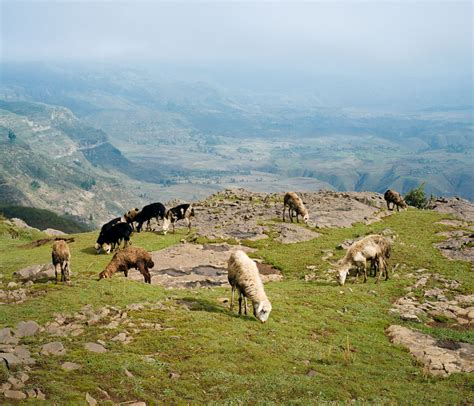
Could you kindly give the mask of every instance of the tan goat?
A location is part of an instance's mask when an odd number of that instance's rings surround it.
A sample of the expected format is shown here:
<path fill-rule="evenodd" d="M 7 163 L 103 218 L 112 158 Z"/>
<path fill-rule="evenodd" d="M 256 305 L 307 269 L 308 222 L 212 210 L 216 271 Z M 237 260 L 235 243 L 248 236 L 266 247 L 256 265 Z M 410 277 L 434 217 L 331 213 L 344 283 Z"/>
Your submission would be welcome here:
<path fill-rule="evenodd" d="M 52 262 L 55 269 L 55 279 L 57 284 L 58 273 L 61 272 L 61 282 L 68 282 L 70 279 L 70 251 L 67 243 L 63 240 L 58 240 L 54 242 L 52 249 Z"/>

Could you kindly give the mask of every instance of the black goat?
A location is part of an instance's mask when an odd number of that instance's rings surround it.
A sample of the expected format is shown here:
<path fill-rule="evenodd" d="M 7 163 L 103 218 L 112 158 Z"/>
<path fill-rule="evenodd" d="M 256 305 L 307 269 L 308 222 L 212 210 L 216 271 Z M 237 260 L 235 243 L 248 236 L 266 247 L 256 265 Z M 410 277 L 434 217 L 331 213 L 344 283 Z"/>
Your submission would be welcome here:
<path fill-rule="evenodd" d="M 149 205 L 143 207 L 141 211 L 134 217 L 133 221 L 138 223 L 137 228 L 137 232 L 140 232 L 143 224 L 146 220 L 147 224 L 147 230 L 150 226 L 150 220 L 155 217 L 158 222 L 158 218 L 163 219 L 165 214 L 166 209 L 164 205 L 158 202 L 159 203 L 153 203 Z"/>
<path fill-rule="evenodd" d="M 106 245 L 105 252 L 109 254 L 111 250 L 114 250 L 117 244 L 119 248 L 122 240 L 124 241 L 124 247 L 128 245 L 130 240 L 130 236 L 132 233 L 132 228 L 128 223 L 119 222 L 106 230 L 100 234 L 95 245 L 98 254 L 102 248 L 104 244 Z"/>

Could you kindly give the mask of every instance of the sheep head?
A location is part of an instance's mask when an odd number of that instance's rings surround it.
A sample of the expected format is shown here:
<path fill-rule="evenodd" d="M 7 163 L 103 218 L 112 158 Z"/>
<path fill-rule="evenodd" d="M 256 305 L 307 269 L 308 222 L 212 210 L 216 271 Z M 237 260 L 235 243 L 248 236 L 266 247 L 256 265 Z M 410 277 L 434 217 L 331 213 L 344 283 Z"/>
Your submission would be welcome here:
<path fill-rule="evenodd" d="M 254 307 L 254 315 L 260 322 L 264 323 L 268 320 L 272 307 L 270 302 L 268 299 L 256 304 L 255 302 Z"/>
<path fill-rule="evenodd" d="M 94 247 L 98 255 L 100 253 L 102 246 L 101 244 L 97 243 L 96 243 Z"/>
<path fill-rule="evenodd" d="M 110 254 L 112 246 L 110 246 L 112 245 L 107 243 L 103 246 L 105 247 L 104 251 L 108 254 Z"/>
<path fill-rule="evenodd" d="M 308 224 L 309 218 L 309 214 L 307 213 L 303 216 L 303 220 L 305 224 Z"/>

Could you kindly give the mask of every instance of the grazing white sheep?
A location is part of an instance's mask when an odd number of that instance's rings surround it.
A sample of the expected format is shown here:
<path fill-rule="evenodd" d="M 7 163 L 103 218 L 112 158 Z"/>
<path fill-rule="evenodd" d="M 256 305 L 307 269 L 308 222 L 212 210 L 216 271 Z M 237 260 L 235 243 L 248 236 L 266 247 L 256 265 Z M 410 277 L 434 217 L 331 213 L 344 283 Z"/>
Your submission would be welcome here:
<path fill-rule="evenodd" d="M 362 269 L 364 273 L 364 284 L 367 280 L 367 265 L 376 263 L 380 272 L 376 282 L 377 284 L 382 274 L 385 273 L 385 278 L 387 281 L 388 277 L 387 262 L 391 252 L 391 241 L 384 237 L 379 235 L 369 235 L 351 245 L 348 249 L 346 254 L 338 263 L 337 275 L 340 285 L 344 285 L 345 281 L 350 269 L 354 267 L 358 270 Z"/>
<path fill-rule="evenodd" d="M 265 293 L 262 281 L 256 264 L 253 260 L 249 258 L 245 252 L 239 250 L 232 253 L 228 262 L 228 280 L 232 288 L 232 295 L 231 299 L 230 310 L 233 311 L 234 299 L 234 293 L 237 288 L 239 295 L 239 316 L 242 312 L 242 297 L 245 301 L 245 315 L 247 315 L 247 304 L 246 297 L 251 300 L 254 310 L 254 316 L 263 323 L 266 322 L 272 309 L 272 306 Z"/>
<path fill-rule="evenodd" d="M 291 223 L 293 220 L 293 213 L 296 213 L 296 219 L 298 223 L 298 215 L 301 215 L 305 224 L 307 224 L 309 219 L 309 213 L 300 197 L 294 192 L 289 192 L 285 194 L 284 198 L 283 221 L 285 221 L 285 211 L 288 206 L 288 211 Z"/>

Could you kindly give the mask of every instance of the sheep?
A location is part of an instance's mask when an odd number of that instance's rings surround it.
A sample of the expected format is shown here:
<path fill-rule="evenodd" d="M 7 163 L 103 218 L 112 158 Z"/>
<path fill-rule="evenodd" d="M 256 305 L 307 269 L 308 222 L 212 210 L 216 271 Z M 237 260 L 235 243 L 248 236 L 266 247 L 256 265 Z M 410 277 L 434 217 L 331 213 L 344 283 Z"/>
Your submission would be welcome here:
<path fill-rule="evenodd" d="M 405 208 L 409 207 L 408 206 L 401 194 L 395 191 L 388 189 L 384 194 L 384 198 L 386 201 L 388 210 L 393 210 L 396 206 L 398 212 L 400 207 Z M 392 209 L 390 209 L 390 203 L 392 203 Z"/>
<path fill-rule="evenodd" d="M 173 226 L 173 234 L 175 231 L 175 223 L 176 221 L 184 219 L 188 227 L 188 233 L 191 229 L 191 217 L 194 217 L 195 215 L 194 209 L 191 204 L 181 204 L 166 211 L 163 224 L 163 233 L 165 236 L 169 228 L 170 224 Z"/>
<path fill-rule="evenodd" d="M 246 253 L 240 250 L 231 253 L 228 263 L 228 280 L 232 288 L 232 293 L 230 307 L 230 311 L 233 312 L 234 300 L 234 293 L 237 288 L 239 295 L 239 316 L 242 312 L 242 298 L 244 298 L 245 312 L 247 316 L 247 297 L 251 300 L 254 311 L 254 316 L 263 323 L 267 321 L 272 309 L 272 306 L 265 293 L 263 285 L 256 263 L 248 257 Z"/>
<path fill-rule="evenodd" d="M 288 211 L 291 223 L 293 220 L 293 212 L 297 213 L 296 214 L 296 219 L 299 223 L 298 215 L 301 215 L 305 224 L 307 224 L 309 219 L 309 214 L 300 197 L 294 192 L 289 192 L 285 194 L 284 198 L 283 221 L 285 221 L 285 213 L 287 205 L 288 207 Z"/>
<path fill-rule="evenodd" d="M 147 229 L 151 228 L 150 227 L 150 220 L 155 217 L 158 222 L 158 218 L 163 219 L 165 214 L 166 208 L 162 203 L 158 202 L 143 207 L 141 211 L 136 214 L 133 221 L 138 223 L 137 228 L 137 232 L 140 232 L 144 222 L 147 221 Z"/>
<path fill-rule="evenodd" d="M 136 217 L 140 210 L 137 208 L 133 208 L 123 215 L 124 221 L 131 225 L 133 230 L 134 230 L 134 225 L 135 217 Z"/>
<path fill-rule="evenodd" d="M 338 263 L 338 267 L 337 274 L 340 286 L 344 284 L 349 271 L 352 267 L 356 267 L 358 271 L 356 277 L 357 278 L 360 269 L 362 269 L 364 273 L 364 284 L 367 280 L 367 266 L 369 261 L 372 266 L 376 264 L 379 270 L 379 275 L 376 281 L 377 284 L 383 272 L 385 275 L 385 280 L 388 280 L 388 275 L 387 262 L 391 252 L 391 242 L 383 236 L 377 235 L 369 235 L 351 245 L 348 249 L 346 254 Z"/>
<path fill-rule="evenodd" d="M 109 228 L 104 232 L 100 234 L 96 242 L 95 247 L 98 254 L 99 254 L 104 244 L 105 244 L 105 251 L 108 255 L 111 250 L 115 249 L 115 246 L 117 243 L 119 248 L 122 240 L 124 241 L 124 249 L 130 242 L 130 236 L 132 233 L 132 228 L 129 224 L 120 222 Z"/>
<path fill-rule="evenodd" d="M 137 247 L 131 247 L 129 246 L 118 252 L 113 256 L 110 262 L 104 270 L 99 275 L 99 279 L 111 278 L 114 273 L 118 271 L 124 272 L 125 277 L 128 277 L 128 270 L 135 267 L 144 277 L 145 283 L 151 284 L 151 276 L 149 270 L 154 267 L 154 263 L 149 253 L 144 249 Z"/>
<path fill-rule="evenodd" d="M 58 274 L 60 270 L 61 273 L 61 282 L 70 282 L 70 260 L 71 256 L 68 244 L 63 240 L 57 240 L 53 243 L 52 250 L 52 262 L 55 269 L 55 280 L 57 284 Z"/>

